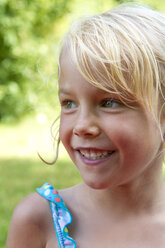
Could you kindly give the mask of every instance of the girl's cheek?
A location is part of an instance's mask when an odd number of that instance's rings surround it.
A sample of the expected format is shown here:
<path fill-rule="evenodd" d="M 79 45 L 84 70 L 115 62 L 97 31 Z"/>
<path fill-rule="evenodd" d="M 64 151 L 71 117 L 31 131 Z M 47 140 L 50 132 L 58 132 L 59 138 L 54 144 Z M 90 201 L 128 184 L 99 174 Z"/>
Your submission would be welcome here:
<path fill-rule="evenodd" d="M 59 131 L 60 139 L 65 147 L 68 145 L 69 139 L 70 133 L 71 135 L 70 125 L 69 123 L 61 118 L 60 123 Z"/>
<path fill-rule="evenodd" d="M 60 139 L 62 142 L 63 143 L 64 143 L 65 131 L 65 127 L 61 118 L 60 120 L 59 133 Z"/>

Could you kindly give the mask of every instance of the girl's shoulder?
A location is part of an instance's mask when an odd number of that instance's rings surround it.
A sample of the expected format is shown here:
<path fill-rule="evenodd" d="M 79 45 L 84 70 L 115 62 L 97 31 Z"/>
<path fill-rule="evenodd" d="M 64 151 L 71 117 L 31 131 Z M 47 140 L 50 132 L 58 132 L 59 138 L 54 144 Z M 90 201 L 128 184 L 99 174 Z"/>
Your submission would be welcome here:
<path fill-rule="evenodd" d="M 44 220 L 48 214 L 49 210 L 48 206 L 48 202 L 45 199 L 35 192 L 25 197 L 17 206 L 14 212 L 13 217 L 14 218 L 18 219 L 16 220 L 26 221 L 27 223 L 42 227 L 42 224 L 44 224 Z"/>
<path fill-rule="evenodd" d="M 16 248 L 36 247 L 34 248 L 42 247 L 46 247 L 47 240 L 48 240 L 51 232 L 46 230 L 53 230 L 53 225 L 50 208 L 48 201 L 42 197 L 37 193 L 33 193 L 24 198 L 17 206 L 13 214 L 9 231 L 8 236 L 7 244 L 7 248 L 13 248 L 18 247 Z M 56 237 L 54 241 L 56 244 Z"/>

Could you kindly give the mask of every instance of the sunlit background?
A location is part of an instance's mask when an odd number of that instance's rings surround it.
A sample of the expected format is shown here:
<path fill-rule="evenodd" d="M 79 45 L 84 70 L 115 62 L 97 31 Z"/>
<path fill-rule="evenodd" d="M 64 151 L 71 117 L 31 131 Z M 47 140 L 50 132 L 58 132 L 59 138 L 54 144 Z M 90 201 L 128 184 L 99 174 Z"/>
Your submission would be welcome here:
<path fill-rule="evenodd" d="M 53 166 L 47 166 L 37 157 L 37 151 L 50 162 L 53 158 L 55 153 L 55 149 L 52 144 L 53 139 L 50 131 L 53 121 L 58 117 L 59 111 L 59 107 L 57 93 L 57 73 L 58 43 L 67 30 L 72 21 L 81 16 L 102 12 L 107 10 L 118 4 L 127 1 L 113 0 L 26 0 L 0 0 L 0 103 L 0 247 L 4 248 L 6 240 L 8 228 L 13 210 L 20 200 L 28 194 L 35 191 L 35 188 L 48 181 L 58 189 L 71 186 L 81 181 L 80 177 L 76 169 L 68 157 L 63 147 L 60 145 L 60 155 L 57 163 Z M 140 1 L 153 7 L 161 11 L 165 12 L 165 0 L 145 0 Z M 58 129 L 58 122 L 53 126 L 54 134 Z"/>

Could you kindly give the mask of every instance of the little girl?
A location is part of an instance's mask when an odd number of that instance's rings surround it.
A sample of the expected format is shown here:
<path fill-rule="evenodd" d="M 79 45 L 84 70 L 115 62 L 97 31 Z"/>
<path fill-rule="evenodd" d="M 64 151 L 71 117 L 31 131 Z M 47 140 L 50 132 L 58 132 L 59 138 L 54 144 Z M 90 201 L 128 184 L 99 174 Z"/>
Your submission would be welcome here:
<path fill-rule="evenodd" d="M 146 7 L 133 4 L 125 4 L 105 13 L 84 18 L 74 23 L 65 37 L 60 54 L 59 65 L 59 96 L 61 107 L 59 137 L 83 178 L 83 183 L 67 189 L 57 191 L 48 183 L 37 189 L 37 193 L 28 196 L 17 206 L 12 219 L 7 242 L 7 248 L 92 248 L 165 248 L 165 186 L 162 175 L 163 151 L 165 132 L 165 15 Z"/>

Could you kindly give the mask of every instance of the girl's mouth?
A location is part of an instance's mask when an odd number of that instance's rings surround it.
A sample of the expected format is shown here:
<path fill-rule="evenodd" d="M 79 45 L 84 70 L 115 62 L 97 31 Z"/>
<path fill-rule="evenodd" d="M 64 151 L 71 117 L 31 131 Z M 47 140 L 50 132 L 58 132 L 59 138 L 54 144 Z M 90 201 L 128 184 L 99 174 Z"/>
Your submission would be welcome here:
<path fill-rule="evenodd" d="M 90 149 L 86 149 L 82 148 L 84 149 L 79 149 L 77 150 L 79 153 L 81 157 L 84 161 L 88 163 L 88 162 L 91 163 L 89 162 L 98 163 L 104 161 L 108 158 L 109 158 L 112 153 L 114 153 L 114 151 L 110 151 L 98 150 Z"/>

